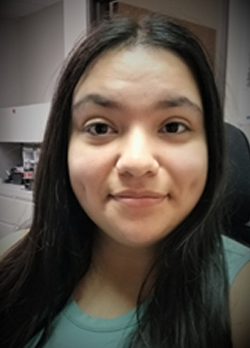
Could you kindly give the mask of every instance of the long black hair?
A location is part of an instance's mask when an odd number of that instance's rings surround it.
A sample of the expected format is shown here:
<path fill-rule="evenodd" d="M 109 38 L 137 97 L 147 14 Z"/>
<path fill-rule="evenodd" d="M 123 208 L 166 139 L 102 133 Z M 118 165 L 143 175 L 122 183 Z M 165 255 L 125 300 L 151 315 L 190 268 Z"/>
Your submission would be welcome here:
<path fill-rule="evenodd" d="M 80 280 L 87 273 L 90 263 L 95 226 L 80 206 L 72 190 L 69 179 L 67 163 L 67 156 L 71 116 L 72 96 L 79 79 L 92 62 L 101 58 L 101 54 L 113 49 L 131 47 L 139 45 L 171 50 L 183 59 L 193 74 L 199 89 L 203 105 L 209 164 L 207 180 L 204 191 L 197 205 L 185 220 L 163 240 L 156 264 L 158 276 L 154 284 L 149 304 L 142 316 L 138 311 L 138 328 L 127 345 L 135 347 L 144 347 L 145 339 L 149 347 L 191 348 L 231 348 L 228 302 L 228 287 L 224 264 L 221 237 L 223 229 L 220 199 L 222 190 L 224 160 L 223 119 L 219 100 L 213 76 L 204 51 L 194 36 L 188 31 L 164 17 L 153 15 L 138 21 L 123 17 L 104 21 L 100 26 L 92 30 L 72 51 L 61 74 L 53 99 L 37 172 L 34 193 L 34 216 L 30 230 L 26 237 L 3 258 L 0 268 L 0 346 L 4 348 L 23 347 L 37 332 L 43 333 L 36 347 L 42 347 L 53 320 L 65 305 Z"/>

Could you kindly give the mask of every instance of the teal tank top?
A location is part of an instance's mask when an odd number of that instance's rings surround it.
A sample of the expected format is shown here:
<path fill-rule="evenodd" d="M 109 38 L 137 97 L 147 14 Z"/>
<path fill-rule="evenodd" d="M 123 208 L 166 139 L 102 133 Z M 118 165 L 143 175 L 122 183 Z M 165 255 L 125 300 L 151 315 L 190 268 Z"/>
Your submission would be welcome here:
<path fill-rule="evenodd" d="M 117 318 L 111 319 L 93 318 L 83 313 L 72 297 L 68 302 L 64 309 L 56 318 L 53 323 L 50 337 L 44 347 L 45 348 L 119 348 L 123 347 L 129 335 L 136 327 L 136 309 Z M 242 268 L 250 259 L 250 248 L 247 247 L 233 240 L 223 236 L 223 242 L 225 253 L 229 283 L 231 285 L 239 272 Z M 33 348 L 38 340 L 39 336 L 35 336 L 25 348 Z"/>

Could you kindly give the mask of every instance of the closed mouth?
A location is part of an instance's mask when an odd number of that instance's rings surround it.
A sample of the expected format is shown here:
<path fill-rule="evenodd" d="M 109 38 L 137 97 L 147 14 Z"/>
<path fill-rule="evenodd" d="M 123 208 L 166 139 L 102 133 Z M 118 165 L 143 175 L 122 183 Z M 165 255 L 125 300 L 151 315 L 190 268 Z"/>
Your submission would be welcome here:
<path fill-rule="evenodd" d="M 112 198 L 122 204 L 136 208 L 136 207 L 140 208 L 155 205 L 160 203 L 168 196 L 166 195 L 160 194 L 156 192 L 148 191 L 124 191 L 110 196 L 112 197 Z"/>
<path fill-rule="evenodd" d="M 124 198 L 142 199 L 146 198 L 150 198 L 155 199 L 163 198 L 167 195 L 151 191 L 133 191 L 125 190 L 127 191 L 122 191 L 114 194 L 112 195 L 113 197 Z"/>

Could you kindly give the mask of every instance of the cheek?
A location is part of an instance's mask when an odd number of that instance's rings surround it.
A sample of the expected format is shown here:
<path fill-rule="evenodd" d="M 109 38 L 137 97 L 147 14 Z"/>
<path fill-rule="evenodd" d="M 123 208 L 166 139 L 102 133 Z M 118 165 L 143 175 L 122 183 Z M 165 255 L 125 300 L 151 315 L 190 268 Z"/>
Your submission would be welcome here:
<path fill-rule="evenodd" d="M 94 177 L 92 176 L 95 176 L 98 169 L 97 163 L 84 154 L 80 155 L 82 156 L 69 156 L 68 162 L 70 179 L 72 187 L 76 187 L 79 185 L 88 187 L 91 182 L 91 177 L 93 182 Z"/>
<path fill-rule="evenodd" d="M 108 164 L 107 160 L 103 154 L 99 151 L 94 154 L 81 146 L 75 146 L 71 145 L 69 149 L 68 156 L 68 161 L 69 173 L 71 185 L 76 195 L 79 199 L 83 193 L 91 195 L 94 194 L 94 190 L 98 192 L 102 182 L 108 174 Z"/>
<path fill-rule="evenodd" d="M 180 169 L 180 172 L 186 176 L 184 177 L 190 178 L 188 179 L 192 180 L 192 178 L 197 178 L 201 177 L 201 182 L 205 176 L 206 178 L 208 165 L 207 164 L 207 156 L 205 152 L 203 156 L 201 156 L 198 154 L 194 154 L 187 156 L 183 157 L 180 165 L 182 169 Z"/>
<path fill-rule="evenodd" d="M 207 151 L 206 148 L 203 152 L 199 152 L 195 158 L 195 156 L 191 158 L 190 163 L 190 169 L 186 175 L 190 175 L 190 182 L 191 188 L 193 188 L 197 190 L 197 195 L 201 195 L 205 187 L 207 179 L 208 167 L 208 160 Z"/>
<path fill-rule="evenodd" d="M 71 185 L 77 197 L 79 192 L 79 188 L 83 188 L 82 187 L 87 185 L 88 181 L 88 179 L 91 175 L 92 169 L 91 165 L 92 165 L 91 161 L 86 157 L 86 152 L 82 150 L 82 146 L 77 146 L 78 145 L 73 143 L 74 144 L 70 144 L 68 152 L 68 162 L 69 174 Z"/>
<path fill-rule="evenodd" d="M 184 149 L 173 157 L 172 158 L 172 176 L 180 188 L 188 190 L 196 190 L 197 194 L 201 194 L 205 186 L 207 177 L 208 165 L 208 160 L 207 149 L 205 144 L 202 143 L 197 146 Z"/>

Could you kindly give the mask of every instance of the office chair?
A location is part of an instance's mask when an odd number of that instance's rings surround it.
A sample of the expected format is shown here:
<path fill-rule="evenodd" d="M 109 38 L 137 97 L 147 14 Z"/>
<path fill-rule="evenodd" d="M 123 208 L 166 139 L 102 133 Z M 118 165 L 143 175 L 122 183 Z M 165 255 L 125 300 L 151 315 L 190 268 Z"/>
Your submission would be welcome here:
<path fill-rule="evenodd" d="M 230 204 L 229 209 L 229 217 L 231 226 L 228 234 L 233 238 L 250 246 L 250 144 L 245 134 L 238 128 L 228 123 L 225 123 L 225 135 L 227 158 L 227 164 L 226 171 L 227 175 L 226 196 L 226 201 L 228 200 Z"/>

